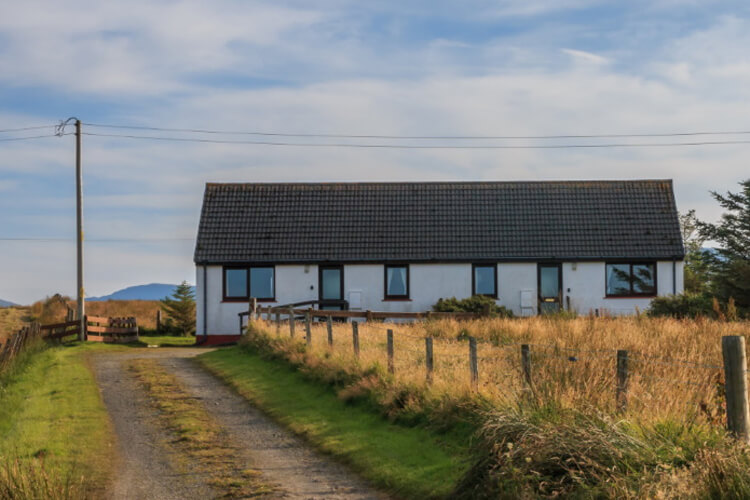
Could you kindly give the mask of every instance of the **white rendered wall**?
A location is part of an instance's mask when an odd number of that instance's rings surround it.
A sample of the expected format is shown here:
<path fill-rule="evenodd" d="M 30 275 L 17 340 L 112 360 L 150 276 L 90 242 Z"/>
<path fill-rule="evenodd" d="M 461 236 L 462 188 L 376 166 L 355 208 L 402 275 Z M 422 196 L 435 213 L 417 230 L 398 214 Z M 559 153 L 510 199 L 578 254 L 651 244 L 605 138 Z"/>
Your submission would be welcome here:
<path fill-rule="evenodd" d="M 384 265 L 344 265 L 344 298 L 352 302 L 352 294 L 360 294 L 360 310 L 403 312 L 426 312 L 440 298 L 465 298 L 471 296 L 472 266 L 468 264 L 413 264 L 409 266 L 410 300 L 384 300 Z M 650 302 L 650 298 L 605 298 L 605 262 L 600 262 L 563 263 L 563 307 L 570 296 L 570 308 L 583 315 L 596 310 L 615 315 L 634 313 L 636 309 L 645 310 Z M 537 315 L 537 263 L 500 263 L 497 267 L 498 304 L 510 309 L 517 316 Z M 248 309 L 248 302 L 222 302 L 222 266 L 207 266 L 207 334 L 234 335 L 239 333 L 239 313 Z M 277 305 L 318 299 L 318 267 L 314 265 L 276 265 L 276 302 L 261 302 L 260 305 Z M 657 262 L 657 283 L 659 296 L 672 294 L 672 262 Z M 203 266 L 196 266 L 197 333 L 203 335 Z M 677 261 L 675 270 L 677 294 L 683 291 L 683 263 Z M 527 308 L 521 307 L 524 293 L 531 298 Z"/>
<path fill-rule="evenodd" d="M 498 304 L 510 309 L 517 316 L 528 316 L 537 314 L 537 267 L 536 263 L 502 263 L 498 265 L 497 275 L 498 289 Z M 522 308 L 522 291 L 530 292 L 532 300 L 531 307 Z"/>
<path fill-rule="evenodd" d="M 651 298 L 606 298 L 605 274 L 606 264 L 602 262 L 563 263 L 563 301 L 566 305 L 566 297 L 570 296 L 570 309 L 580 314 L 587 314 L 597 310 L 601 313 L 606 313 L 614 315 L 633 314 L 638 310 L 643 311 L 649 307 Z M 673 277 L 671 261 L 658 261 L 656 270 L 657 288 L 657 295 L 661 296 L 673 294 Z M 680 294 L 683 290 L 683 262 L 676 262 L 675 266 L 676 286 L 676 292 Z"/>

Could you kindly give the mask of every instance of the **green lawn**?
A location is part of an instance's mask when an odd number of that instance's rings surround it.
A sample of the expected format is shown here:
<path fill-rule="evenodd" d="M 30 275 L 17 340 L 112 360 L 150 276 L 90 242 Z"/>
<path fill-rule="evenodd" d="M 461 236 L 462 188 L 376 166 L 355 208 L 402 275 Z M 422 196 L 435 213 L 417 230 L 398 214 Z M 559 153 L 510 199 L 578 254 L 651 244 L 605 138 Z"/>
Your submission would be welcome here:
<path fill-rule="evenodd" d="M 413 498 L 444 497 L 448 495 L 467 467 L 468 443 L 452 435 L 438 435 L 422 428 L 412 428 L 392 424 L 363 407 L 347 404 L 338 399 L 332 388 L 311 382 L 285 364 L 266 360 L 257 355 L 232 347 L 203 354 L 198 357 L 199 362 L 235 387 L 238 392 L 261 408 L 276 420 L 307 439 L 322 450 L 348 462 L 365 477 L 377 485 L 400 496 Z"/>
<path fill-rule="evenodd" d="M 194 346 L 196 340 L 194 336 L 169 336 L 152 334 L 139 334 L 139 343 L 135 343 L 130 345 L 141 347 L 152 345 L 156 345 L 160 347 L 177 347 Z"/>
<path fill-rule="evenodd" d="M 18 498 L 41 496 L 59 498 L 80 494 L 84 489 L 95 492 L 102 488 L 111 467 L 112 437 L 110 422 L 92 374 L 88 368 L 84 353 L 92 349 L 87 346 L 53 347 L 33 354 L 14 373 L 0 377 L 0 498 L 4 497 L 3 489 L 16 490 Z M 13 481 L 25 481 L 30 484 L 27 491 L 22 494 L 18 491 L 21 487 Z M 43 481 L 36 481 L 45 475 L 49 477 L 48 486 L 40 485 Z M 37 468 L 44 466 L 43 472 Z"/>

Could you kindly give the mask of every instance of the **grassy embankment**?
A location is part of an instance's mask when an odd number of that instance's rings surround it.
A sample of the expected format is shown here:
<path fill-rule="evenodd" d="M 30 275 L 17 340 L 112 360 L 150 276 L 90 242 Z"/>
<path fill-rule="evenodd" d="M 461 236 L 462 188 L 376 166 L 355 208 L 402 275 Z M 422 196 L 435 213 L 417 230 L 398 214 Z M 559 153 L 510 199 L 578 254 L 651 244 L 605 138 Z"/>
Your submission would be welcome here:
<path fill-rule="evenodd" d="M 396 331 L 395 376 L 385 373 L 385 325 L 360 326 L 361 357 L 357 361 L 352 354 L 350 325 L 334 326 L 334 350 L 328 348 L 324 326 L 313 327 L 313 347 L 308 348 L 298 334 L 296 339 L 276 335 L 274 326 L 260 321 L 242 353 L 242 348 L 205 355 L 202 360 L 276 417 L 324 448 L 346 457 L 372 478 L 378 466 L 356 461 L 368 452 L 337 443 L 345 433 L 336 430 L 339 420 L 358 420 L 346 412 L 372 410 L 403 426 L 427 427 L 439 431 L 472 428 L 477 432 L 471 463 L 460 480 L 452 476 L 453 497 L 482 497 L 531 498 L 539 496 L 705 498 L 750 496 L 750 457 L 746 448 L 729 439 L 725 434 L 720 341 L 721 335 L 745 333 L 750 324 L 709 321 L 685 321 L 639 318 L 544 318 L 431 322 L 412 325 L 387 325 Z M 615 349 L 627 349 L 630 354 L 628 409 L 622 414 L 615 412 Z M 479 390 L 471 390 L 466 336 L 479 338 Z M 424 335 L 435 338 L 435 371 L 433 385 L 425 384 Z M 520 343 L 531 343 L 533 390 L 526 387 L 520 369 Z M 307 388 L 295 393 L 297 385 Z"/>
<path fill-rule="evenodd" d="M 445 497 L 466 468 L 467 448 L 467 436 L 459 433 L 436 433 L 422 427 L 414 428 L 392 424 L 367 408 L 342 402 L 330 387 L 312 382 L 299 372 L 240 348 L 227 348 L 201 355 L 198 360 L 210 370 L 229 382 L 244 396 L 296 433 L 305 437 L 324 451 L 348 462 L 365 477 L 376 485 L 407 498 Z"/>
<path fill-rule="evenodd" d="M 207 477 L 207 482 L 219 492 L 228 498 L 245 498 L 272 493 L 275 488 L 263 482 L 257 470 L 246 468 L 236 449 L 220 426 L 201 403 L 185 391 L 176 378 L 151 358 L 131 361 L 130 367 L 143 387 L 149 395 L 154 406 L 159 409 L 159 418 L 164 425 L 176 438 L 168 443 L 180 458 L 179 464 L 192 464 L 191 473 L 198 473 Z"/>
<path fill-rule="evenodd" d="M 53 499 L 97 497 L 101 495 L 112 464 L 111 450 L 112 442 L 109 420 L 92 374 L 87 366 L 84 352 L 93 348 L 85 346 L 45 348 L 40 344 L 27 350 L 0 377 L 0 498 L 44 498 Z"/>

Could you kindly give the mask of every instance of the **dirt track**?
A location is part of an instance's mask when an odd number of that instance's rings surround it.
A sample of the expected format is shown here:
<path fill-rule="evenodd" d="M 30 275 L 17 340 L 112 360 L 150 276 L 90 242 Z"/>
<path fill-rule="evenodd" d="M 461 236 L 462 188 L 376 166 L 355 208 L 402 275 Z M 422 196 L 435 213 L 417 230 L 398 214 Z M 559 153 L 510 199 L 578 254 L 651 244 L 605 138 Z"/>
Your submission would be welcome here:
<path fill-rule="evenodd" d="M 161 348 L 157 349 L 135 349 L 127 352 L 98 354 L 91 361 L 116 434 L 121 462 L 116 468 L 116 477 L 110 489 L 110 497 L 116 499 L 146 498 L 151 499 L 214 498 L 219 494 L 206 485 L 205 479 L 175 458 L 166 445 L 169 436 L 160 428 L 155 411 L 149 404 L 145 393 L 124 365 L 130 360 L 138 358 L 154 358 L 175 375 L 188 393 L 200 400 L 239 448 L 248 466 L 261 471 L 266 482 L 280 485 L 275 497 L 309 499 L 346 499 L 387 498 L 365 484 L 345 467 L 313 451 L 300 440 L 273 422 L 216 378 L 203 370 L 191 358 L 206 350 L 187 348 Z"/>

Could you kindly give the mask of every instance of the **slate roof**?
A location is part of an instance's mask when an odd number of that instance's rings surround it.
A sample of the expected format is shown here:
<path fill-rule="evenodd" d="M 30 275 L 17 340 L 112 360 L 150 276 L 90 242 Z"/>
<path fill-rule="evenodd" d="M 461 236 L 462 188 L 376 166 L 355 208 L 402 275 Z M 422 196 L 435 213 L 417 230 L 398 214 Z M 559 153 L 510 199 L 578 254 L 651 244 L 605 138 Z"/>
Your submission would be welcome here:
<path fill-rule="evenodd" d="M 194 258 L 196 263 L 230 264 L 234 263 L 381 262 L 573 260 L 626 259 L 682 259 L 684 254 L 671 180 L 637 180 L 629 181 L 465 182 L 363 183 L 277 183 L 207 184 L 205 192 Z"/>

